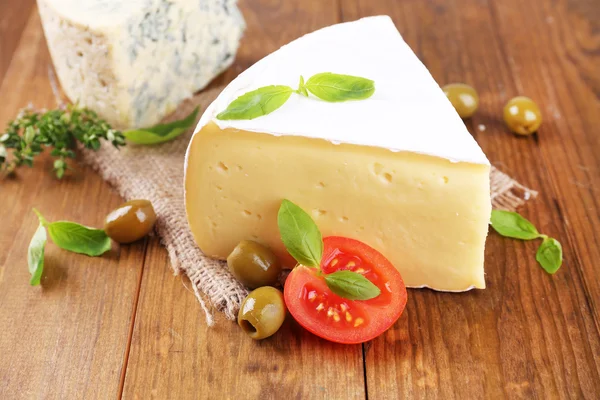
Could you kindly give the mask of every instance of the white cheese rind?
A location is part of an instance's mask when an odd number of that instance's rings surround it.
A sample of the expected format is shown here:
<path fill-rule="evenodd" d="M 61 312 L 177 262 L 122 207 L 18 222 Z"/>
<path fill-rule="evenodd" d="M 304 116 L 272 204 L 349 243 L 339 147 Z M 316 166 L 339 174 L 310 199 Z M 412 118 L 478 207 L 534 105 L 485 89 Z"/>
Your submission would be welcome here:
<path fill-rule="evenodd" d="M 245 27 L 244 21 L 236 5 L 237 0 L 178 0 L 174 1 L 156 0 L 37 0 L 44 30 L 57 74 L 64 91 L 70 100 L 92 109 L 117 128 L 152 126 L 171 112 L 184 100 L 205 86 L 232 63 Z"/>
<path fill-rule="evenodd" d="M 378 16 L 330 26 L 301 37 L 261 60 L 241 74 L 228 86 L 202 116 L 196 132 L 212 120 L 222 129 L 230 128 L 281 135 L 294 135 L 325 139 L 335 143 L 345 143 L 381 147 L 396 151 L 407 151 L 441 157 L 456 162 L 467 162 L 489 165 L 489 162 L 432 76 L 404 41 L 388 16 Z M 376 87 L 375 94 L 367 100 L 333 103 L 293 95 L 283 107 L 268 115 L 251 120 L 223 121 L 216 119 L 216 115 L 227 107 L 236 97 L 259 87 L 276 84 L 297 87 L 300 74 L 307 78 L 318 72 L 331 72 L 361 76 L 374 79 Z"/>

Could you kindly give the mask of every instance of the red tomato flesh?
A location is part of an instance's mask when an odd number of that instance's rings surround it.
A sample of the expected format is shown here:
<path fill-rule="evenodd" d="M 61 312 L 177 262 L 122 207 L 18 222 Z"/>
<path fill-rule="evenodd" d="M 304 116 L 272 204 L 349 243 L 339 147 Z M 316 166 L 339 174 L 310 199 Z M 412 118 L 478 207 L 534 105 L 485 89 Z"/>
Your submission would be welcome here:
<path fill-rule="evenodd" d="M 347 300 L 333 293 L 327 286 L 323 276 L 319 276 L 318 269 L 301 266 L 296 267 L 287 278 L 284 289 L 285 302 L 292 316 L 307 330 L 320 337 L 335 342 L 348 344 L 365 342 L 378 336 L 395 323 L 404 310 L 407 299 L 407 292 L 400 274 L 394 266 L 380 253 L 362 242 L 348 238 L 332 236 L 324 238 L 324 251 L 320 269 L 324 275 L 343 270 L 348 270 L 362 274 L 381 290 L 380 295 L 370 300 Z"/>

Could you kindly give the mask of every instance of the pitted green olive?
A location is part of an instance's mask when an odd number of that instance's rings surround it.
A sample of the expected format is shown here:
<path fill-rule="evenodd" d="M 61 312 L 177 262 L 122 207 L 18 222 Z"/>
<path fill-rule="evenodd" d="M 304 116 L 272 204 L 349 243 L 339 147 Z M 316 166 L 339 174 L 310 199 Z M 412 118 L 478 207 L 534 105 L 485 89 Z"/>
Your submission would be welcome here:
<path fill-rule="evenodd" d="M 280 291 L 272 287 L 266 286 L 252 291 L 242 303 L 238 317 L 238 325 L 253 339 L 258 340 L 266 338 L 277 332 L 283 323 L 286 315 L 286 308 L 283 295 Z"/>

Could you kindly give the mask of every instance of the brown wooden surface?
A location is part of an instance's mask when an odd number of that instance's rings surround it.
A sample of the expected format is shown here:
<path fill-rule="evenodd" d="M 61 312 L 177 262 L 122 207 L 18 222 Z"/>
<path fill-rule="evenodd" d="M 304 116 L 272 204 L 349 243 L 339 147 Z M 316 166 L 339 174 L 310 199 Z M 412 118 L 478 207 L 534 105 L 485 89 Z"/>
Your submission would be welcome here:
<path fill-rule="evenodd" d="M 35 3 L 35 0 L 2 0 L 0 3 L 0 83 L 2 81 L 11 61 L 13 53 L 19 43 L 19 40 Z"/>
<path fill-rule="evenodd" d="M 165 251 L 154 238 L 132 246 L 124 246 L 99 259 L 66 253 L 49 243 L 42 288 L 29 287 L 25 252 L 37 223 L 30 208 L 37 207 L 50 219 L 67 219 L 100 226 L 103 215 L 121 201 L 91 170 L 79 166 L 69 178 L 59 182 L 50 175 L 51 164 L 47 158 L 0 185 L 0 398 L 302 398 L 352 399 L 437 398 L 598 398 L 600 393 L 600 172 L 600 9 L 597 0 L 482 1 L 312 0 L 240 0 L 249 27 L 234 66 L 216 80 L 225 83 L 266 54 L 302 34 L 333 23 L 376 14 L 388 14 L 440 84 L 461 80 L 476 86 L 482 98 L 480 110 L 467 124 L 493 164 L 540 192 L 540 196 L 521 211 L 544 232 L 561 240 L 565 254 L 564 267 L 554 276 L 546 275 L 533 260 L 537 243 L 523 243 L 489 235 L 486 253 L 487 290 L 456 294 L 411 289 L 407 310 L 394 328 L 365 346 L 332 345 L 307 333 L 290 319 L 276 337 L 259 343 L 248 340 L 233 323 L 220 319 L 216 328 L 207 328 L 200 308 L 185 278 L 172 276 Z M 0 127 L 23 105 L 54 106 L 46 71 L 50 62 L 36 9 L 24 0 L 0 1 Z M 521 93 L 536 99 L 546 118 L 538 136 L 522 139 L 507 133 L 500 119 L 503 103 Z"/>

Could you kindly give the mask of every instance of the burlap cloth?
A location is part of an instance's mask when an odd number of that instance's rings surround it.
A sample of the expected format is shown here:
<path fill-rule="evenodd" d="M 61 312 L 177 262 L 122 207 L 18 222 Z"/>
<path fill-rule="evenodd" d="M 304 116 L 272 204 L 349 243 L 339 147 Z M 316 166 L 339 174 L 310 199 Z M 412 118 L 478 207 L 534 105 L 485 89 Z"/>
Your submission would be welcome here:
<path fill-rule="evenodd" d="M 183 272 L 189 277 L 196 295 L 206 314 L 209 326 L 214 323 L 212 309 L 223 312 L 228 319 L 234 319 L 241 303 L 248 292 L 230 274 L 225 263 L 204 256 L 196 245 L 189 229 L 185 212 L 183 190 L 184 157 L 193 129 L 173 141 L 155 146 L 140 146 L 130 145 L 118 150 L 109 145 L 105 145 L 97 152 L 81 149 L 84 161 L 101 174 L 118 192 L 125 199 L 143 198 L 152 201 L 158 216 L 156 230 L 168 252 L 173 270 L 177 274 Z M 493 207 L 499 209 L 514 210 L 530 198 L 536 196 L 536 192 L 523 186 L 492 166 L 491 175 L 491 195 Z M 188 114 L 198 104 L 203 111 L 221 91 L 221 87 L 206 90 L 186 102 L 167 120 L 178 119 Z"/>

